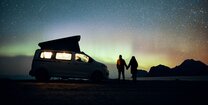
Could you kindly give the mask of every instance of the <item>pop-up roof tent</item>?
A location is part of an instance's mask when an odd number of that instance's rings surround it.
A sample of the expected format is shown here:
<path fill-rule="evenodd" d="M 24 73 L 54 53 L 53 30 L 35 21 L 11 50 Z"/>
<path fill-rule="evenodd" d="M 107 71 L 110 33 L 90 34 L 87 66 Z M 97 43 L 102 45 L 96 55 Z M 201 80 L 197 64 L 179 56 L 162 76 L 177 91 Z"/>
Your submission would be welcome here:
<path fill-rule="evenodd" d="M 69 51 L 80 52 L 79 42 L 81 37 L 79 36 L 81 35 L 77 35 L 77 36 L 68 37 L 54 40 L 43 42 L 42 42 L 38 44 L 41 48 L 41 49 L 50 50 L 65 50 Z"/>

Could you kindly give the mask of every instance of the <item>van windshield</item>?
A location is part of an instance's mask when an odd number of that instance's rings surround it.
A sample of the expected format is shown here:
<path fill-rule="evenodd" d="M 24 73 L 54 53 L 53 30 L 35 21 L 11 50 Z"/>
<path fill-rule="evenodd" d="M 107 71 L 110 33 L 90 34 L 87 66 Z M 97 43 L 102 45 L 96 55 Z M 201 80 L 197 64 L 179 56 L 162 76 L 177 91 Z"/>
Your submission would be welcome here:
<path fill-rule="evenodd" d="M 86 63 L 90 62 L 90 57 L 87 56 L 87 55 L 79 53 L 76 53 L 75 56 L 75 60 L 79 62 L 84 62 Z"/>

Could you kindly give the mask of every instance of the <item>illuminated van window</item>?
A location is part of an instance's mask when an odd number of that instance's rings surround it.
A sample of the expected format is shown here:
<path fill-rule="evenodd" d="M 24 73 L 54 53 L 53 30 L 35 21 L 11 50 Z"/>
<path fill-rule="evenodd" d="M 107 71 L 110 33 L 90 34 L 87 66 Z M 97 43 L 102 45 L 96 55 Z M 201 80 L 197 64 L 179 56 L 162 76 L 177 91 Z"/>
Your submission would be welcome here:
<path fill-rule="evenodd" d="M 75 60 L 81 62 L 89 62 L 89 57 L 83 54 L 77 54 L 79 53 L 75 54 Z"/>
<path fill-rule="evenodd" d="M 52 56 L 52 52 L 41 52 L 40 58 L 46 59 L 50 59 Z"/>
<path fill-rule="evenodd" d="M 71 60 L 72 56 L 72 54 L 68 53 L 56 53 L 56 57 L 54 58 L 61 60 Z"/>

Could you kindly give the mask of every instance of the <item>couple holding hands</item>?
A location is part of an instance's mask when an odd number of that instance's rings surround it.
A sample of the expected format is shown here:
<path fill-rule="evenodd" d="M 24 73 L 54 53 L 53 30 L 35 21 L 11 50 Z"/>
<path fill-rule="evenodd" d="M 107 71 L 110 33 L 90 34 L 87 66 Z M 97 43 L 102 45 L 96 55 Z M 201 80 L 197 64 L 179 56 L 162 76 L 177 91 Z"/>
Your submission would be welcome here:
<path fill-rule="evenodd" d="M 125 80 L 125 76 L 124 71 L 125 68 L 123 67 L 126 67 L 127 71 L 130 66 L 131 68 L 131 70 L 130 68 L 132 76 L 134 82 L 135 81 L 136 81 L 137 74 L 137 70 L 138 64 L 136 59 L 135 56 L 132 56 L 132 57 L 128 65 L 128 67 L 125 61 L 122 57 L 122 55 L 119 55 L 119 59 L 117 61 L 118 77 L 119 81 L 122 73 L 123 79 L 124 80 Z"/>

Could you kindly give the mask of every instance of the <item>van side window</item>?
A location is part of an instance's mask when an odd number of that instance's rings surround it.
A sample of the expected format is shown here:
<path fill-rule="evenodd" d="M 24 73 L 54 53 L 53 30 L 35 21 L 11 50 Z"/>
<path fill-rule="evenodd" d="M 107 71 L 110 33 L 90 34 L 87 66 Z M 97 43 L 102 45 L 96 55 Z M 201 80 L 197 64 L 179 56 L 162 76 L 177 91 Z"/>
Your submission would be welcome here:
<path fill-rule="evenodd" d="M 72 54 L 63 52 L 60 52 L 56 53 L 56 54 L 55 58 L 61 60 L 71 60 L 72 58 Z"/>
<path fill-rule="evenodd" d="M 76 55 L 75 53 L 75 60 L 79 62 L 87 62 L 85 63 L 89 62 L 89 57 L 83 54 L 81 54 L 77 53 Z"/>
<path fill-rule="evenodd" d="M 51 52 L 44 52 L 46 51 L 42 52 L 41 51 L 40 58 L 47 59 L 51 59 L 53 53 Z"/>

